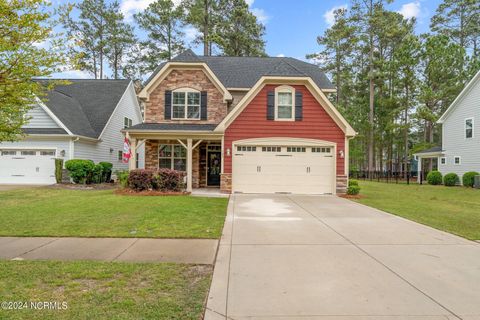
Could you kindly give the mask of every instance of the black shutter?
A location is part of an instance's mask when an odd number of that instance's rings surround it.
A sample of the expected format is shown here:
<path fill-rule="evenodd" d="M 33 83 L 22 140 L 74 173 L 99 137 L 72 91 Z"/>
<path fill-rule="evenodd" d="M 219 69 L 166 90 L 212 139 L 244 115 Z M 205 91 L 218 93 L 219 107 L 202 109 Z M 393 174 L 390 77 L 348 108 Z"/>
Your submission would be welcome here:
<path fill-rule="evenodd" d="M 303 96 L 302 92 L 298 91 L 296 91 L 295 96 L 295 121 L 302 121 L 303 117 Z"/>
<path fill-rule="evenodd" d="M 169 120 L 171 119 L 172 101 L 172 92 L 168 90 L 166 90 L 165 93 L 165 103 L 164 114 L 164 118 L 165 120 Z"/>
<path fill-rule="evenodd" d="M 275 116 L 275 93 L 272 91 L 268 91 L 267 94 L 267 120 L 274 120 Z"/>
<path fill-rule="evenodd" d="M 207 114 L 208 116 L 207 107 L 207 93 L 206 91 L 202 91 L 201 94 L 201 108 L 200 112 L 201 120 L 207 120 Z"/>

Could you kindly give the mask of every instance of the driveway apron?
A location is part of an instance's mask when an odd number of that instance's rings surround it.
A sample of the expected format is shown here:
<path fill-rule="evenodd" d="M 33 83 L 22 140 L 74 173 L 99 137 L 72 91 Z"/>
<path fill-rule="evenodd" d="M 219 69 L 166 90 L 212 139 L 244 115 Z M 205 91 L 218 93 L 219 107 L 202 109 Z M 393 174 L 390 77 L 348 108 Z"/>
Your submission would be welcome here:
<path fill-rule="evenodd" d="M 480 319 L 480 244 L 359 204 L 334 196 L 266 195 L 235 194 L 231 197 L 226 222 L 219 249 L 205 315 L 206 320 L 227 319 L 304 319 Z"/>

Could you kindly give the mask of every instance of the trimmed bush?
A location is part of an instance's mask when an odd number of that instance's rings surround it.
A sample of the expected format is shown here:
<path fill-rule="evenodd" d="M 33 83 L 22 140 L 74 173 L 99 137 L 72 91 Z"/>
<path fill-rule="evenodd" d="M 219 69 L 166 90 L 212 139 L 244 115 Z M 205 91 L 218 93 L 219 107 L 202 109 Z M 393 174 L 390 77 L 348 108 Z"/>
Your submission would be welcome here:
<path fill-rule="evenodd" d="M 155 187 L 163 191 L 181 191 L 185 186 L 184 182 L 185 172 L 181 171 L 174 170 L 168 169 L 161 169 L 157 171 Z"/>
<path fill-rule="evenodd" d="M 103 166 L 100 164 L 96 164 L 93 168 L 91 174 L 91 182 L 96 184 L 104 182 L 103 173 Z"/>
<path fill-rule="evenodd" d="M 352 179 L 350 179 L 348 183 L 348 186 L 357 186 L 359 185 L 358 180 Z"/>
<path fill-rule="evenodd" d="M 474 171 L 469 171 L 471 172 L 466 172 L 462 177 L 463 186 L 468 187 L 473 187 L 474 185 L 474 177 L 477 175 L 479 175 L 479 173 Z"/>
<path fill-rule="evenodd" d="M 63 166 L 64 160 L 62 159 L 56 158 L 55 161 L 55 173 L 56 183 L 60 183 L 62 182 L 63 174 Z"/>
<path fill-rule="evenodd" d="M 109 162 L 99 162 L 99 165 L 101 165 L 103 169 L 102 171 L 103 179 L 102 177 L 102 182 L 107 182 L 108 184 L 111 180 L 111 176 L 112 172 L 113 164 Z"/>
<path fill-rule="evenodd" d="M 458 184 L 459 182 L 459 178 L 457 174 L 453 173 L 449 173 L 445 175 L 443 179 L 444 181 L 444 185 L 447 186 L 454 186 Z"/>
<path fill-rule="evenodd" d="M 117 171 L 116 174 L 117 178 L 119 183 L 122 188 L 127 188 L 128 186 L 129 171 L 128 170 L 125 170 L 121 171 Z"/>
<path fill-rule="evenodd" d="M 360 191 L 360 187 L 357 185 L 350 185 L 347 189 L 347 194 L 350 195 L 358 195 Z"/>
<path fill-rule="evenodd" d="M 136 191 L 140 191 L 151 190 L 156 186 L 156 178 L 155 171 L 151 170 L 141 169 L 131 170 L 128 177 L 128 187 Z"/>
<path fill-rule="evenodd" d="M 71 179 L 76 183 L 86 183 L 91 177 L 92 171 L 95 165 L 93 161 L 89 160 L 76 159 L 72 159 L 65 162 L 65 168 L 69 171 Z"/>
<path fill-rule="evenodd" d="M 428 184 L 433 185 L 441 185 L 442 183 L 442 174 L 438 171 L 435 170 L 430 172 L 427 175 L 427 180 Z"/>

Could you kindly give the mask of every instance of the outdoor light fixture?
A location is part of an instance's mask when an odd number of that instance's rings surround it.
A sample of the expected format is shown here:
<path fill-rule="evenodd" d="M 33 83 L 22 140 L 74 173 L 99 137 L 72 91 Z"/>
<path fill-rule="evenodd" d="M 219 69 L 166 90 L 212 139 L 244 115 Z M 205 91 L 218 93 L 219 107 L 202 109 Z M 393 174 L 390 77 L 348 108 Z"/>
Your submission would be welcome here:
<path fill-rule="evenodd" d="M 231 153 L 230 148 L 226 148 L 228 149 L 226 150 L 227 156 L 230 156 Z"/>
<path fill-rule="evenodd" d="M 342 150 L 339 151 L 340 158 L 344 158 L 344 151 Z"/>
<path fill-rule="evenodd" d="M 113 153 L 114 149 L 112 148 L 109 149 L 110 153 Z"/>
<path fill-rule="evenodd" d="M 66 153 L 66 151 L 65 150 L 61 150 L 60 153 L 61 157 L 64 157 Z"/>

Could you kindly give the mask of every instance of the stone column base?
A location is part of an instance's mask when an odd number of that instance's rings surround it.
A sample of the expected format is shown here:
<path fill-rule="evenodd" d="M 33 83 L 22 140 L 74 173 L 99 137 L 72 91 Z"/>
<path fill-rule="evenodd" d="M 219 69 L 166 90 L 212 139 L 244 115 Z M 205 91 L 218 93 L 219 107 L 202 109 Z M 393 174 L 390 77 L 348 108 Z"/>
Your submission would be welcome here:
<path fill-rule="evenodd" d="M 346 194 L 348 185 L 348 176 L 346 175 L 337 175 L 336 178 L 336 193 L 339 194 Z"/>
<path fill-rule="evenodd" d="M 232 191 L 232 174 L 228 173 L 229 174 L 224 173 L 222 175 L 221 173 L 220 190 L 223 193 L 231 193 Z"/>

